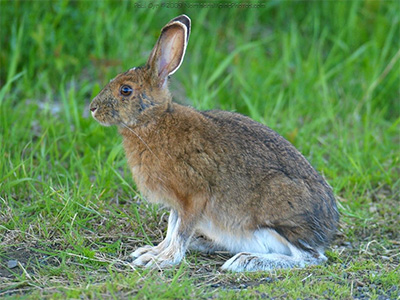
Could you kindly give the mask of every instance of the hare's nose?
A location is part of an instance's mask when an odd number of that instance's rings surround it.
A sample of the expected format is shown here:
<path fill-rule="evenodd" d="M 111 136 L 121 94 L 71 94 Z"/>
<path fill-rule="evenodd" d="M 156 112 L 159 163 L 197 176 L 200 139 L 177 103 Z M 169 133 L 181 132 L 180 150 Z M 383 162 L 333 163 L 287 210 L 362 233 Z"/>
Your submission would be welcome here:
<path fill-rule="evenodd" d="M 95 111 L 97 110 L 97 107 L 90 107 L 90 111 L 94 112 Z"/>

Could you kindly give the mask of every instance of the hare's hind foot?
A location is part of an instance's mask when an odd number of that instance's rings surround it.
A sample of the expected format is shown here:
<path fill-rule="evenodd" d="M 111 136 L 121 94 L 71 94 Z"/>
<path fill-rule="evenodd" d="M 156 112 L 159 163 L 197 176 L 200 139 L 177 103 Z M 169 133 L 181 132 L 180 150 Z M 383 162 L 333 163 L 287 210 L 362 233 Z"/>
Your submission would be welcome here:
<path fill-rule="evenodd" d="M 305 253 L 300 256 L 292 256 L 272 253 L 268 254 L 250 253 L 242 252 L 237 254 L 224 263 L 224 264 L 221 268 L 224 270 L 236 272 L 241 272 L 268 271 L 276 269 L 280 269 L 301 268 L 305 267 L 309 265 L 317 265 L 322 263 L 327 260 L 325 256 L 321 254 L 317 258 Z"/>

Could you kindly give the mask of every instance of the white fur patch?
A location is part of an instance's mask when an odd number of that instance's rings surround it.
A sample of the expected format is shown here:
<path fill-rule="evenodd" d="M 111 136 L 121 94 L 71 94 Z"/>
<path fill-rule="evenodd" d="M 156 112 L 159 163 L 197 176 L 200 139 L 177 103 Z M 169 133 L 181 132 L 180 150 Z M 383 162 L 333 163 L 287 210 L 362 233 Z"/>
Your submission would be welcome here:
<path fill-rule="evenodd" d="M 219 245 L 220 245 L 230 252 L 234 254 L 241 252 L 260 253 L 277 253 L 287 255 L 292 255 L 290 244 L 278 235 L 274 230 L 268 229 L 259 229 L 253 232 L 243 233 L 239 233 L 225 232 L 215 226 L 209 221 L 205 220 L 198 224 L 197 230 L 212 240 Z"/>
<path fill-rule="evenodd" d="M 170 217 L 169 215 L 167 234 L 165 238 L 158 246 L 152 247 L 148 246 L 142 247 L 138 249 L 130 255 L 134 258 L 132 265 L 137 266 L 151 267 L 156 266 L 163 268 L 178 264 L 184 256 L 185 252 L 185 243 L 179 233 L 179 229 L 182 225 L 181 220 L 175 210 L 171 210 Z"/>
<path fill-rule="evenodd" d="M 294 248 L 294 252 L 291 256 L 273 253 L 267 254 L 261 253 L 252 253 L 242 252 L 235 255 L 223 264 L 222 269 L 235 272 L 251 271 L 268 271 L 276 269 L 298 268 L 302 268 L 309 265 L 316 265 L 324 263 L 327 259 L 322 253 L 318 258 L 308 253 L 304 252 L 290 245 L 292 250 Z"/>

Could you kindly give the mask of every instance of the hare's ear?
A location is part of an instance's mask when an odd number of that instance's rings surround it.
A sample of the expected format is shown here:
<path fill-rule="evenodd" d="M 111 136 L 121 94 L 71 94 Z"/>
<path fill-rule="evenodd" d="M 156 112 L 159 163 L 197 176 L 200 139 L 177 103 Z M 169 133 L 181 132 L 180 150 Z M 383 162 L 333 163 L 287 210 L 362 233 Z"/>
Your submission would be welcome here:
<path fill-rule="evenodd" d="M 190 33 L 190 28 L 191 20 L 185 15 L 181 15 L 171 20 L 162 30 L 159 38 L 151 53 L 147 63 L 152 71 L 153 75 L 157 77 L 160 85 L 164 85 L 168 76 L 172 75 L 180 66 L 183 60 L 185 53 Z"/>

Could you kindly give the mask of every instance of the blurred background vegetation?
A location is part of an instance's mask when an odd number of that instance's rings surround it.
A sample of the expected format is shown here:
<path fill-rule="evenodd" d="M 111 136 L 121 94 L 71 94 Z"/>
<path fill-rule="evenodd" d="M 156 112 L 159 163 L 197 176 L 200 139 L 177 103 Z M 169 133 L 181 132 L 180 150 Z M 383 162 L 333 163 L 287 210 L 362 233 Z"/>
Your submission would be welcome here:
<path fill-rule="evenodd" d="M 94 95 L 112 78 L 120 72 L 144 63 L 158 36 L 161 27 L 174 16 L 185 12 L 192 18 L 193 30 L 184 64 L 173 80 L 172 90 L 177 100 L 200 109 L 219 108 L 238 111 L 266 124 L 281 133 L 299 148 L 330 177 L 350 172 L 366 183 L 376 176 L 380 168 L 386 169 L 395 137 L 399 114 L 399 6 L 397 1 L 284 2 L 278 1 L 260 2 L 263 8 L 192 8 L 189 1 L 183 9 L 160 7 L 184 5 L 178 2 L 84 1 L 1 1 L 1 42 L 0 101 L 3 105 L 3 130 L 16 138 L 18 134 L 12 134 L 12 120 L 28 114 L 23 131 L 28 139 L 31 120 L 39 122 L 44 115 L 47 126 L 52 126 L 61 121 L 77 128 L 74 134 L 84 134 L 83 123 L 97 133 L 111 131 L 116 140 L 115 129 L 103 129 L 89 119 L 86 106 Z M 68 125 L 57 129 L 58 138 L 67 132 Z M 8 114 L 10 106 L 18 113 Z M 388 138 L 385 130 L 390 130 L 392 138 Z M 97 147 L 97 139 L 90 146 Z M 339 189 L 347 183 L 339 183 Z"/>
<path fill-rule="evenodd" d="M 226 5 L 252 4 L 254 8 L 198 7 L 199 2 L 93 1 L 0 1 L 0 198 L 0 246 L 5 252 L 26 240 L 27 231 L 45 247 L 50 247 L 52 238 L 62 239 L 55 255 L 65 254 L 67 250 L 76 254 L 91 256 L 101 243 L 97 240 L 87 240 L 92 233 L 113 234 L 112 243 L 121 243 L 128 235 L 135 236 L 138 243 L 162 237 L 154 233 L 162 212 L 138 203 L 133 198 L 136 194 L 126 163 L 116 128 L 104 128 L 89 117 L 88 104 L 106 83 L 120 72 L 145 63 L 163 25 L 178 14 L 186 13 L 192 20 L 192 33 L 183 65 L 171 80 L 171 89 L 176 101 L 200 109 L 218 108 L 240 112 L 273 128 L 294 144 L 328 180 L 337 194 L 342 215 L 342 231 L 348 241 L 359 246 L 377 238 L 387 250 L 396 246 L 390 242 L 399 238 L 399 115 L 400 5 L 398 1 L 294 1 L 242 2 L 234 1 L 206 2 Z M 389 266 L 382 274 L 389 286 L 397 279 Z M 155 235 L 140 237 L 142 222 L 146 222 Z M 350 295 L 350 281 L 347 281 L 341 295 Z M 11 240 L 6 238 L 11 232 L 16 236 Z M 338 259 L 333 249 L 330 259 Z M 115 255 L 124 255 L 118 247 Z M 332 267 L 335 274 L 342 272 Z"/>

